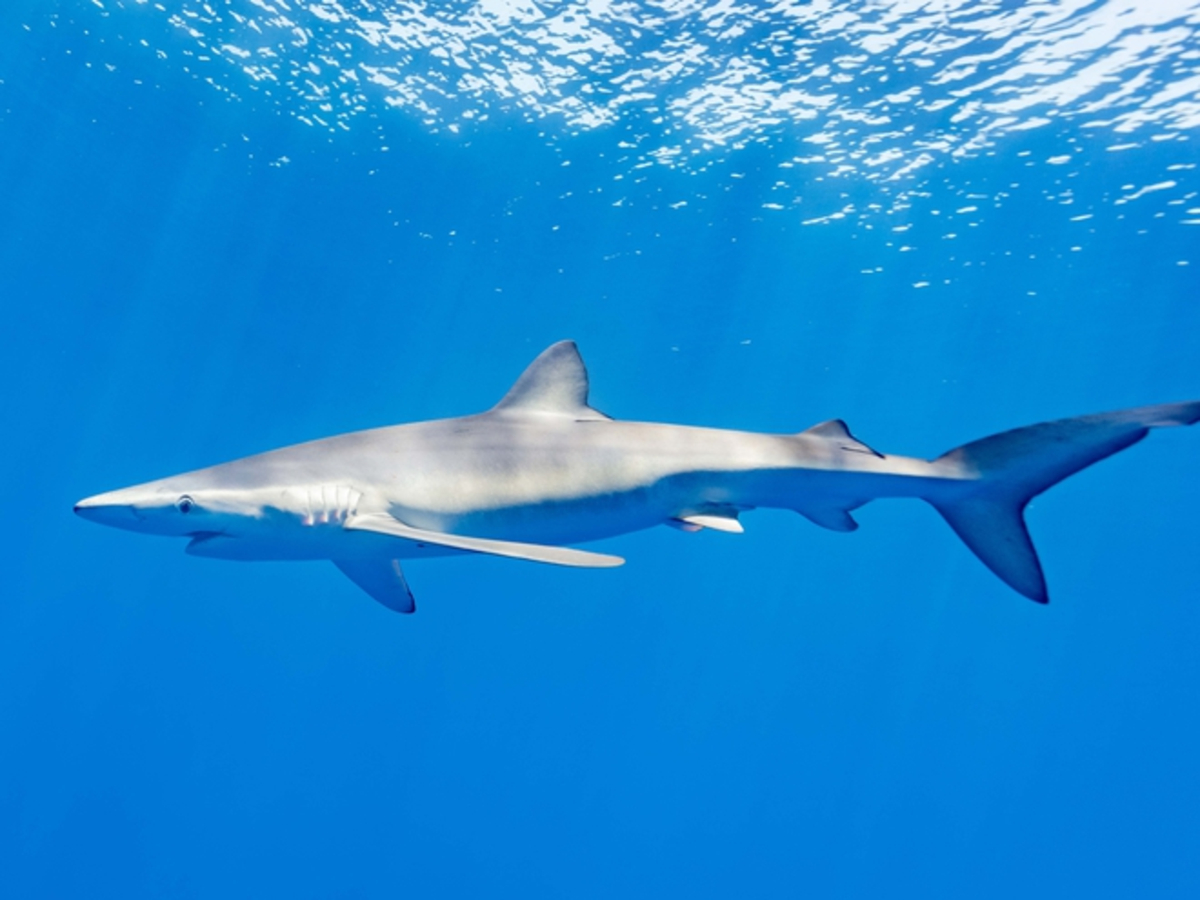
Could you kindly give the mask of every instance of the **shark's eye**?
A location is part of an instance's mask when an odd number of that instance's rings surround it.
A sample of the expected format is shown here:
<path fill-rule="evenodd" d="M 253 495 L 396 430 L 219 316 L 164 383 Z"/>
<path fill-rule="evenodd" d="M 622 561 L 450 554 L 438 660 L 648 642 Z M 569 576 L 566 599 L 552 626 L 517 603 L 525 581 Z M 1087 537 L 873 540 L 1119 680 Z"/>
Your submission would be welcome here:
<path fill-rule="evenodd" d="M 181 513 L 188 514 L 193 508 L 195 504 L 191 497 L 184 495 L 179 498 L 176 504 L 177 507 Z"/>

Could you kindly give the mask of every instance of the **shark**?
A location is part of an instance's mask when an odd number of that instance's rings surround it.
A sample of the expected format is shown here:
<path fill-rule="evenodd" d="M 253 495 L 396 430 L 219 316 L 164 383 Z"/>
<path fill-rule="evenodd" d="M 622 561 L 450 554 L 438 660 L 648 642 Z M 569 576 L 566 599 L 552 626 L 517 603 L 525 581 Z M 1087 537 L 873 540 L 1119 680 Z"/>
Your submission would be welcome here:
<path fill-rule="evenodd" d="M 876 498 L 917 498 L 932 505 L 976 556 L 1010 588 L 1039 604 L 1049 602 L 1044 574 L 1023 517 L 1028 501 L 1066 477 L 1138 442 L 1154 428 L 1191 425 L 1200 420 L 1200 401 L 1160 404 L 1040 423 L 971 441 L 932 460 L 885 454 L 858 440 L 840 418 L 789 435 L 616 420 L 589 405 L 589 375 L 574 341 L 560 341 L 539 354 L 494 408 L 479 414 L 353 432 L 287 447 L 86 498 L 73 507 L 85 519 L 126 530 L 187 539 L 187 554 L 230 560 L 328 560 L 382 606 L 404 614 L 416 607 L 402 566 L 407 560 L 482 553 L 561 566 L 601 568 L 622 565 L 623 558 L 573 546 L 664 525 L 682 530 L 742 533 L 741 515 L 756 508 L 792 509 L 816 525 L 839 533 L 857 529 L 854 511 Z"/>

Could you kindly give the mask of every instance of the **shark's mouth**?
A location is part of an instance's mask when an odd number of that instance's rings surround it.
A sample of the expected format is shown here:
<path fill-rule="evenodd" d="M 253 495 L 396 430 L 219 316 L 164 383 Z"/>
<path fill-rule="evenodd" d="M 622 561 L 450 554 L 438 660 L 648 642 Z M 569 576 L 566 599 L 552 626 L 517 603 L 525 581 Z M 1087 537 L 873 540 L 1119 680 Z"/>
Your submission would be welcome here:
<path fill-rule="evenodd" d="M 224 532 L 218 531 L 196 531 L 188 535 L 191 539 L 186 548 L 186 552 L 194 552 L 196 548 L 212 539 L 225 536 Z"/>

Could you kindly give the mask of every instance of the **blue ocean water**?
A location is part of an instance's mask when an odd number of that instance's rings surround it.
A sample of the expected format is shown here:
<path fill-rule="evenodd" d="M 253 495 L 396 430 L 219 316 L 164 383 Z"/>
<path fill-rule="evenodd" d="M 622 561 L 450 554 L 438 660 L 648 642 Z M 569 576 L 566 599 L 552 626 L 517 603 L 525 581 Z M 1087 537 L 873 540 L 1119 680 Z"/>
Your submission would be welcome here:
<path fill-rule="evenodd" d="M 882 451 L 931 456 L 985 434 L 1065 415 L 1200 397 L 1200 5 L 1192 0 L 781 3 L 282 0 L 10 0 L 0 11 L 0 256 L 5 576 L 0 626 L 0 893 L 7 897 L 1197 896 L 1199 824 L 1200 432 L 1167 430 L 1038 497 L 1028 515 L 1051 584 L 1048 608 L 1021 599 L 982 567 L 929 507 L 912 501 L 869 504 L 854 535 L 829 533 L 788 512 L 748 513 L 745 536 L 654 530 L 592 545 L 630 560 L 617 571 L 576 571 L 482 558 L 409 564 L 419 613 L 401 618 L 373 603 L 328 564 L 243 564 L 187 558 L 175 542 L 98 528 L 70 514 L 82 496 L 333 433 L 486 409 L 551 341 L 574 338 L 591 370 L 593 404 L 615 417 L 790 433 L 835 416 Z"/>

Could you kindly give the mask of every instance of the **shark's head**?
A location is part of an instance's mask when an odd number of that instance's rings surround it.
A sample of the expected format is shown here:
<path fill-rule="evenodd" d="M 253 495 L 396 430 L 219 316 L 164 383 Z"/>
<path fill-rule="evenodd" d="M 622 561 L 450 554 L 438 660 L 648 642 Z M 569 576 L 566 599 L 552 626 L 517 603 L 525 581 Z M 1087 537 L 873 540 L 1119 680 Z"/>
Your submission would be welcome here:
<path fill-rule="evenodd" d="M 315 546 L 356 512 L 362 494 L 349 487 L 326 484 L 282 484 L 266 479 L 253 480 L 239 472 L 239 465 L 235 463 L 92 496 L 78 502 L 73 509 L 81 517 L 109 526 L 142 533 L 191 539 L 186 551 L 193 555 L 240 559 L 305 558 L 321 555 Z"/>
<path fill-rule="evenodd" d="M 189 485 L 186 480 L 166 479 L 101 494 L 84 499 L 75 505 L 74 511 L 82 517 L 105 525 L 143 533 L 179 537 L 205 537 L 217 534 L 236 534 L 245 530 L 248 521 L 260 518 L 264 512 L 261 498 L 253 496 L 255 492 L 219 490 L 197 485 Z"/>

